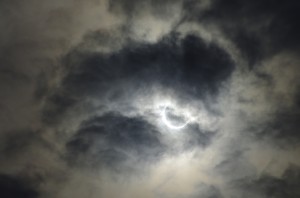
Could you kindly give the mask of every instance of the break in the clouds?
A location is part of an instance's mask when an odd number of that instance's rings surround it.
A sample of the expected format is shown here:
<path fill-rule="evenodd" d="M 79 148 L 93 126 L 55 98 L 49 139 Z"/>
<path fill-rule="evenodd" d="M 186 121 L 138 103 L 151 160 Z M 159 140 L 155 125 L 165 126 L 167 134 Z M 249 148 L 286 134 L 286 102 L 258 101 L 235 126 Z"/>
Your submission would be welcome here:
<path fill-rule="evenodd" d="M 297 24 L 300 5 L 298 1 L 178 0 L 159 1 L 155 0 L 89 0 L 84 2 L 73 0 L 55 1 L 0 1 L 0 65 L 0 196 L 9 198 L 96 197 L 195 198 L 233 198 L 237 197 L 266 198 L 299 198 L 300 146 L 299 122 L 300 114 L 299 28 Z"/>

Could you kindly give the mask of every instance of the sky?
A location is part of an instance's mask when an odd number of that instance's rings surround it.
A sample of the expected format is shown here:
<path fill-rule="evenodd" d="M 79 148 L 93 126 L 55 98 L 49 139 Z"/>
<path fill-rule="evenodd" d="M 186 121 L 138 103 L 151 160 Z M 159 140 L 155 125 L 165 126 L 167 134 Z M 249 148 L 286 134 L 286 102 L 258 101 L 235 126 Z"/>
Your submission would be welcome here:
<path fill-rule="evenodd" d="M 215 198 L 300 198 L 300 32 L 298 20 L 300 16 L 300 2 L 296 0 L 226 0 L 73 0 L 0 0 L 0 197 L 13 198 Z"/>

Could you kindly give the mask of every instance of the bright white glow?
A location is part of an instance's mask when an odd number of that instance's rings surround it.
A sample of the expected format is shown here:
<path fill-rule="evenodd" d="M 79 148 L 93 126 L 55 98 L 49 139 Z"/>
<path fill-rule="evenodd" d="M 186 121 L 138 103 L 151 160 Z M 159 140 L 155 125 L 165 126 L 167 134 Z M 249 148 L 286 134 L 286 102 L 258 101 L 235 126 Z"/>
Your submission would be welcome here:
<path fill-rule="evenodd" d="M 167 117 L 167 111 L 166 113 L 167 106 L 165 106 L 162 113 L 162 120 L 166 126 L 172 129 L 179 130 L 179 129 L 183 129 L 191 120 L 189 120 L 184 123 L 180 125 L 175 125 L 170 122 Z"/>

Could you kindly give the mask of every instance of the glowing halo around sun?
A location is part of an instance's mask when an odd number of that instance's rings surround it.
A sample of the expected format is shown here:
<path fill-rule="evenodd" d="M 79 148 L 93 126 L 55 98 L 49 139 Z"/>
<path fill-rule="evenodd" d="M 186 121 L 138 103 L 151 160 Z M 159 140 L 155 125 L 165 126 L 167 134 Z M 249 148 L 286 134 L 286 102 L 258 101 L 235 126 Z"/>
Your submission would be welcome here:
<path fill-rule="evenodd" d="M 172 124 L 171 121 L 168 120 L 167 111 L 166 113 L 167 106 L 164 106 L 163 110 L 161 114 L 163 123 L 169 128 L 171 129 L 178 130 L 182 129 L 188 125 L 192 120 L 193 119 L 188 119 L 187 121 L 182 124 L 178 125 Z"/>

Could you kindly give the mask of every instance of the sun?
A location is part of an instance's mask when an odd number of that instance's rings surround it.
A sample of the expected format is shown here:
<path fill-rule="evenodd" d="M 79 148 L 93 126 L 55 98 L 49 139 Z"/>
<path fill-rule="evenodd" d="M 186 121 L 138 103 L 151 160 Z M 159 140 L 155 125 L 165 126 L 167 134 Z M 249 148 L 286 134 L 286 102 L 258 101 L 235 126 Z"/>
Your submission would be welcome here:
<path fill-rule="evenodd" d="M 179 112 L 174 109 L 167 106 L 164 106 L 163 111 L 162 109 L 161 117 L 163 122 L 167 127 L 171 129 L 178 130 L 185 128 L 192 120 L 192 119 L 185 115 L 181 112 Z"/>

